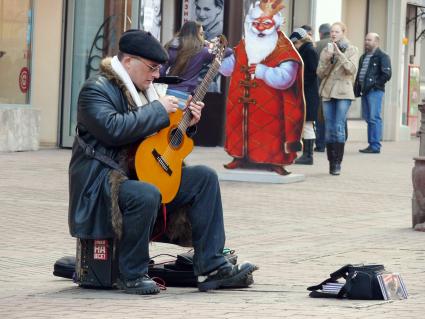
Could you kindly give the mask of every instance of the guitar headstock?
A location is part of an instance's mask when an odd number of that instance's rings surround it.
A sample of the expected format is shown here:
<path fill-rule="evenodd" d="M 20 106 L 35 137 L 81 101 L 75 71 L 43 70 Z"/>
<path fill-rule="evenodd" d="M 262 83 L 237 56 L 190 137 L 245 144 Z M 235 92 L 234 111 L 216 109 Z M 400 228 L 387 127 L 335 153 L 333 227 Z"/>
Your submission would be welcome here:
<path fill-rule="evenodd" d="M 216 60 L 217 58 L 220 62 L 223 59 L 225 50 L 228 44 L 228 42 L 225 36 L 224 35 L 220 35 L 220 36 L 214 38 L 210 40 L 209 50 L 211 53 L 216 55 Z"/>

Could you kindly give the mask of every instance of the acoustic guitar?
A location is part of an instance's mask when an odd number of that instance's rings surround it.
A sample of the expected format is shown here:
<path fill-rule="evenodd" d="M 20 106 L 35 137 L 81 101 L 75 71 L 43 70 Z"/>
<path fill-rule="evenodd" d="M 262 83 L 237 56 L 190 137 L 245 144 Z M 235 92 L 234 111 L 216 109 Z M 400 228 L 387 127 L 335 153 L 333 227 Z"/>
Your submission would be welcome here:
<path fill-rule="evenodd" d="M 170 113 L 170 125 L 157 133 L 143 140 L 138 147 L 135 156 L 135 169 L 138 179 L 154 185 L 160 190 L 163 204 L 171 202 L 177 194 L 180 185 L 183 160 L 190 154 L 193 149 L 194 144 L 192 139 L 187 136 L 186 131 L 191 121 L 192 117 L 191 112 L 179 109 L 174 113 Z M 216 41 L 212 42 L 212 52 L 215 53 L 215 57 L 206 75 L 196 89 L 192 101 L 202 101 L 205 96 L 209 85 L 217 74 L 222 61 L 227 43 L 226 39 L 222 34 Z M 186 104 L 187 107 L 189 99 Z"/>

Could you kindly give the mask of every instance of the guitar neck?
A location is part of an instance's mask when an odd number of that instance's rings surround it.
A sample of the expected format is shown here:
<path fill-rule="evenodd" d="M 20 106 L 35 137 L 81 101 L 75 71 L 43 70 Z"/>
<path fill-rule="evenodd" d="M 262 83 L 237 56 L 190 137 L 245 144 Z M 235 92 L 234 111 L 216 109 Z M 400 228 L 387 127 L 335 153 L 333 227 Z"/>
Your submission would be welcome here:
<path fill-rule="evenodd" d="M 206 75 L 202 81 L 198 86 L 195 91 L 195 93 L 192 100 L 195 102 L 199 102 L 203 100 L 207 92 L 209 86 L 212 81 L 217 74 L 221 63 L 218 59 L 214 59 L 214 60 Z M 184 132 L 188 127 L 192 118 L 192 113 L 186 111 L 181 122 L 178 127 Z"/>

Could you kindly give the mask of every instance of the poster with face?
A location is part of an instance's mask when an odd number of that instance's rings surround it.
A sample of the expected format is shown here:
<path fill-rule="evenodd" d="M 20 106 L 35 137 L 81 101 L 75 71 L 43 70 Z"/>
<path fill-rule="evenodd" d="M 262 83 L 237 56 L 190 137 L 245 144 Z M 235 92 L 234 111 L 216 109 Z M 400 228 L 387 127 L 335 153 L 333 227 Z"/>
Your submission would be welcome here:
<path fill-rule="evenodd" d="M 204 35 L 205 39 L 209 40 L 222 34 L 223 32 L 223 22 L 224 0 L 183 0 L 183 23 L 191 20 L 195 20 L 201 23 L 203 27 Z"/>
<path fill-rule="evenodd" d="M 182 24 L 188 21 L 194 20 L 200 22 L 203 27 L 204 36 L 205 40 L 210 40 L 222 34 L 223 34 L 224 4 L 224 0 L 183 0 L 182 20 Z M 217 76 L 208 88 L 208 92 L 220 92 L 221 83 L 220 76 Z M 209 69 L 209 65 L 205 65 L 200 74 L 200 80 L 204 77 Z"/>
<path fill-rule="evenodd" d="M 143 30 L 148 31 L 156 38 L 161 42 L 161 25 L 162 27 L 161 10 L 162 0 L 141 0 L 141 17 L 143 24 Z"/>

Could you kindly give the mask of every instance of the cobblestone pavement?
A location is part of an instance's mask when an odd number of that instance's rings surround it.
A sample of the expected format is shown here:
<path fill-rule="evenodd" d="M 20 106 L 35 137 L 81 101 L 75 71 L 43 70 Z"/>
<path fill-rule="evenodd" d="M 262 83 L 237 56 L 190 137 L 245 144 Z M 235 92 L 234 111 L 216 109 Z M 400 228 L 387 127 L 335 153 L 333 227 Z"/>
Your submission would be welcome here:
<path fill-rule="evenodd" d="M 201 293 L 193 288 L 170 288 L 154 296 L 141 296 L 127 295 L 115 290 L 103 291 L 83 289 L 67 280 L 52 276 L 53 264 L 59 257 L 75 254 L 75 240 L 69 236 L 67 222 L 68 181 L 67 170 L 71 150 L 48 149 L 35 152 L 0 153 L 0 229 L 2 244 L 0 248 L 0 318 L 289 318 L 422 318 L 425 307 L 425 234 L 411 230 L 411 182 L 412 158 L 418 154 L 419 141 L 389 142 L 383 144 L 383 152 L 378 155 L 361 154 L 357 150 L 366 146 L 359 143 L 348 143 L 341 176 L 337 177 L 329 175 L 325 153 L 315 153 L 315 164 L 311 166 L 292 165 L 289 170 L 307 175 L 304 182 L 285 185 L 221 182 L 227 234 L 227 246 L 236 250 L 240 260 L 248 259 L 261 267 L 255 274 L 255 283 L 251 288 L 243 290 L 226 290 Z M 409 299 L 401 301 L 377 301 L 309 299 L 306 287 L 318 283 L 334 270 L 347 263 L 383 263 L 387 269 L 402 273 L 410 294 Z M 221 148 L 196 148 L 187 160 L 188 164 L 204 163 L 219 170 L 229 159 Z M 175 246 L 152 243 L 152 255 L 164 252 L 175 254 L 186 250 Z"/>

